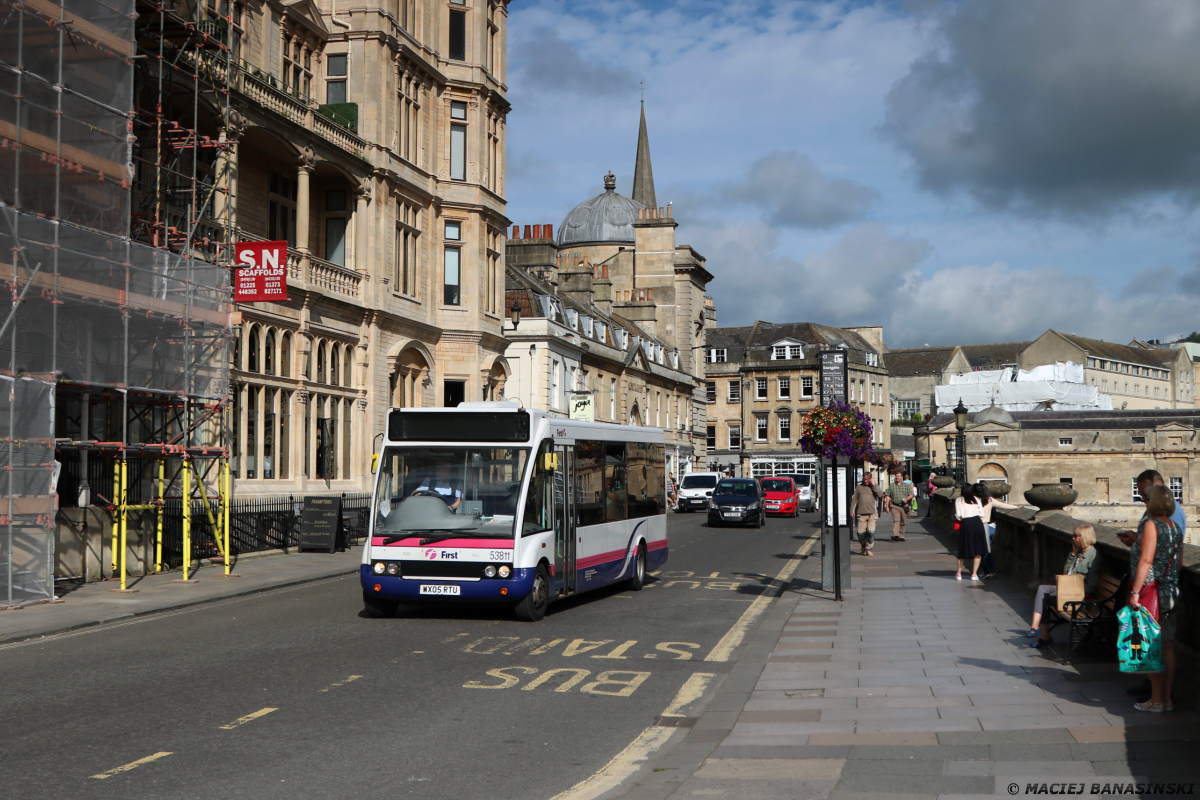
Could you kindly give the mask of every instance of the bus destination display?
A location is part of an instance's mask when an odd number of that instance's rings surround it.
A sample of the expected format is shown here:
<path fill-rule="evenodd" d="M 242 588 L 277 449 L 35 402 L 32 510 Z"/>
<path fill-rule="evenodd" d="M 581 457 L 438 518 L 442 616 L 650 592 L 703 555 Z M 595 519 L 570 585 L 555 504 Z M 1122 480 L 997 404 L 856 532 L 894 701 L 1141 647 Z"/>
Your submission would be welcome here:
<path fill-rule="evenodd" d="M 530 417 L 526 411 L 508 412 L 458 412 L 448 411 L 440 413 L 416 412 L 393 410 L 389 414 L 388 439 L 400 441 L 469 441 L 524 442 L 530 438 Z"/>

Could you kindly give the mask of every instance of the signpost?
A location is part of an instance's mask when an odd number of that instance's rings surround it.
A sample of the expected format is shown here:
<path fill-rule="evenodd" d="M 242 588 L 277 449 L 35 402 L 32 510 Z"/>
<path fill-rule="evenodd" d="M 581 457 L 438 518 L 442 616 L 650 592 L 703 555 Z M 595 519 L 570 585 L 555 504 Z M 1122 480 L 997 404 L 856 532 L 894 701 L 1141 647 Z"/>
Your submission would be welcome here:
<path fill-rule="evenodd" d="M 287 241 L 270 241 L 266 242 L 242 242 L 234 244 L 235 257 L 234 301 L 239 302 L 287 301 Z"/>
<path fill-rule="evenodd" d="M 304 502 L 298 546 L 301 551 L 308 549 L 325 550 L 334 554 L 342 538 L 341 496 L 306 496 Z"/>
<path fill-rule="evenodd" d="M 591 392 L 583 391 L 570 392 L 570 419 L 580 421 L 595 422 L 594 407 L 594 396 Z"/>
<path fill-rule="evenodd" d="M 822 584 L 826 592 L 832 588 L 836 600 L 842 600 L 843 583 L 849 586 L 849 535 L 853 531 L 846 488 L 851 485 L 846 465 L 839 467 L 836 458 L 822 465 L 826 472 L 826 513 L 823 530 Z M 818 352 L 820 404 L 827 407 L 835 403 L 848 403 L 848 355 L 846 350 L 828 350 Z M 840 535 L 843 521 L 847 529 L 847 537 Z"/>

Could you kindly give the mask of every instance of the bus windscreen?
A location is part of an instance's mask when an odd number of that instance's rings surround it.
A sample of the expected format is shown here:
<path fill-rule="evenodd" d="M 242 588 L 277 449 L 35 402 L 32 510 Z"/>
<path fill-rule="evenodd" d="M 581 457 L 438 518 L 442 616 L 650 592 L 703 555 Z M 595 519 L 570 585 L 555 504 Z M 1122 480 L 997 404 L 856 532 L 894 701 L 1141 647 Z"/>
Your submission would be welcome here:
<path fill-rule="evenodd" d="M 521 442 L 528 441 L 530 434 L 530 417 L 526 411 L 508 412 L 458 412 L 428 413 L 393 410 L 389 414 L 388 439 L 395 441 L 414 441 L 427 442 L 444 441 Z"/>

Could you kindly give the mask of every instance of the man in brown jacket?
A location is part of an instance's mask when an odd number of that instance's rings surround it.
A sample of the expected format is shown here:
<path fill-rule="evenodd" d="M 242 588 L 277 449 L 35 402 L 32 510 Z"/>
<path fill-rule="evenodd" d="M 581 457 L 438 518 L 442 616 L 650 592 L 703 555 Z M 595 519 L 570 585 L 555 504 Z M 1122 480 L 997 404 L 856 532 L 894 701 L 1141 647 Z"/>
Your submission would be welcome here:
<path fill-rule="evenodd" d="M 874 535 L 878 518 L 878 501 L 882 493 L 874 483 L 873 475 L 869 471 L 865 471 L 862 483 L 855 488 L 851 502 L 849 511 L 856 521 L 856 529 L 861 547 L 861 554 L 867 556 L 873 555 Z"/>

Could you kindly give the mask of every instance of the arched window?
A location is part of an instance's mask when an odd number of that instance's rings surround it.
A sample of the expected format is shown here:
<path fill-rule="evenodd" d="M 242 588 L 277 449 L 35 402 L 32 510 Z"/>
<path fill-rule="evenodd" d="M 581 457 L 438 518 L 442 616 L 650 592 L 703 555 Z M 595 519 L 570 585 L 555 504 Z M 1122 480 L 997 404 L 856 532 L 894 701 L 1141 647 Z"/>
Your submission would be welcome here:
<path fill-rule="evenodd" d="M 240 336 L 233 336 L 231 339 L 231 367 L 234 369 L 241 369 L 241 353 L 242 349 Z"/>
<path fill-rule="evenodd" d="M 291 332 L 283 334 L 281 345 L 279 362 L 280 366 L 279 374 L 283 377 L 291 377 L 291 361 L 292 339 Z"/>
<path fill-rule="evenodd" d="M 340 363 L 341 357 L 340 352 L 340 345 L 336 344 L 331 346 L 329 366 L 330 372 L 330 385 L 340 385 Z"/>
<path fill-rule="evenodd" d="M 343 385 L 349 388 L 353 388 L 354 383 L 353 378 L 353 357 L 354 347 L 348 344 L 344 350 L 343 359 L 344 357 L 343 372 Z"/>
<path fill-rule="evenodd" d="M 318 383 L 326 383 L 326 347 L 324 341 L 320 341 L 317 346 L 316 359 L 316 372 L 315 381 Z"/>
<path fill-rule="evenodd" d="M 260 330 L 258 325 L 254 325 L 250 329 L 247 346 L 247 370 L 251 372 L 257 372 L 260 370 L 259 357 L 259 340 Z"/>
<path fill-rule="evenodd" d="M 275 354 L 276 346 L 276 335 L 274 329 L 269 329 L 266 335 L 263 354 L 264 372 L 269 375 L 275 375 L 276 356 Z"/>

